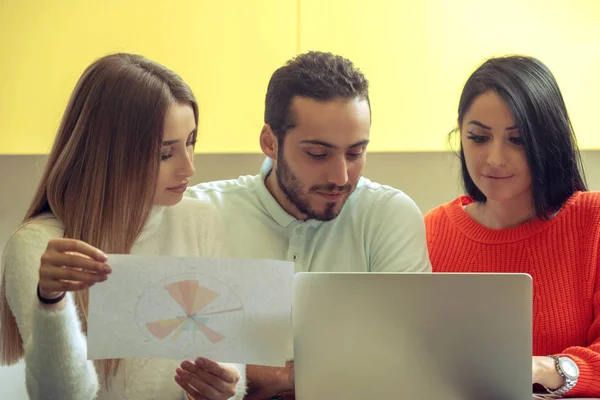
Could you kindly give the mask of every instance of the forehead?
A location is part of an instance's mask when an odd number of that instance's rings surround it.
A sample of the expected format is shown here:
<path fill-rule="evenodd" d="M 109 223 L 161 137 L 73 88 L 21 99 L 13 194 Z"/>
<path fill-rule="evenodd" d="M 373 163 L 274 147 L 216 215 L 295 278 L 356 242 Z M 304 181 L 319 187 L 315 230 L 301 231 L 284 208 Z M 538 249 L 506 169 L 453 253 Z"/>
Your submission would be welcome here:
<path fill-rule="evenodd" d="M 187 137 L 196 127 L 196 123 L 193 109 L 192 109 L 191 105 L 187 104 L 173 102 L 168 109 L 165 117 L 163 138 L 166 140 L 171 140 L 180 138 L 182 136 Z"/>
<path fill-rule="evenodd" d="M 368 100 L 358 97 L 347 99 L 342 98 L 324 101 L 317 100 L 310 98 L 297 96 L 292 99 L 290 110 L 295 127 L 289 131 L 288 136 L 294 137 L 299 140 L 321 140 L 333 144 L 341 146 L 368 139 L 370 131 L 370 112 Z"/>
<path fill-rule="evenodd" d="M 490 126 L 498 126 L 502 128 L 514 125 L 514 118 L 509 106 L 500 95 L 493 91 L 489 90 L 476 97 L 472 102 L 469 108 L 465 114 L 463 123 L 468 123 L 472 120 L 476 120 Z"/>

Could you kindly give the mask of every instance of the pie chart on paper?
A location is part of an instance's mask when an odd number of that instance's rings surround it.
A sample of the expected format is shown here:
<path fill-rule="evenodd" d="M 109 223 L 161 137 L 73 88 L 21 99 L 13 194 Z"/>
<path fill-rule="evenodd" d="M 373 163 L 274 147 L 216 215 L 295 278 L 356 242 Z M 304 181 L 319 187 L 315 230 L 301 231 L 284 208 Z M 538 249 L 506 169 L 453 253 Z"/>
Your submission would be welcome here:
<path fill-rule="evenodd" d="M 222 282 L 213 278 L 196 274 L 183 274 L 166 279 L 151 287 L 140 297 L 136 307 L 136 321 L 138 326 L 149 340 L 161 345 L 178 349 L 187 347 L 197 349 L 211 350 L 235 340 L 240 333 L 244 325 L 245 319 L 244 307 L 239 297 L 232 289 Z"/>

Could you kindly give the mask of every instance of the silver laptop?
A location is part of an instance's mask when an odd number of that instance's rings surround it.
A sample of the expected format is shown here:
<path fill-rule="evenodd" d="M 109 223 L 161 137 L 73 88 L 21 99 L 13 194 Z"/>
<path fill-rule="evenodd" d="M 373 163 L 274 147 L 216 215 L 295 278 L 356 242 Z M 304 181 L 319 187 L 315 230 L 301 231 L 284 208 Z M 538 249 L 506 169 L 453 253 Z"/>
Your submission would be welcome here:
<path fill-rule="evenodd" d="M 524 400 L 532 397 L 532 278 L 526 274 L 313 273 L 300 273 L 295 275 L 292 314 L 293 319 L 296 400 L 340 399 L 347 400 L 390 399 L 427 400 Z"/>

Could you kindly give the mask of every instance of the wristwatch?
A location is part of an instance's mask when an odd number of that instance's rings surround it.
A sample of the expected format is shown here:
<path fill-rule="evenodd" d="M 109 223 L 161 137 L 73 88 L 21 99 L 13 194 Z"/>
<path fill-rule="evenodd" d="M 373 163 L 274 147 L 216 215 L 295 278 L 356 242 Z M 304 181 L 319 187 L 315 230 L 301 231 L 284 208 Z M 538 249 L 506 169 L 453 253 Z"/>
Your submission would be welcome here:
<path fill-rule="evenodd" d="M 552 390 L 546 387 L 545 388 L 550 394 L 562 396 L 572 389 L 576 384 L 578 380 L 579 374 L 579 370 L 577 365 L 571 358 L 562 356 L 561 357 L 552 355 L 548 356 L 554 359 L 556 369 L 561 376 L 565 379 L 565 384 L 561 387 L 555 390 Z"/>

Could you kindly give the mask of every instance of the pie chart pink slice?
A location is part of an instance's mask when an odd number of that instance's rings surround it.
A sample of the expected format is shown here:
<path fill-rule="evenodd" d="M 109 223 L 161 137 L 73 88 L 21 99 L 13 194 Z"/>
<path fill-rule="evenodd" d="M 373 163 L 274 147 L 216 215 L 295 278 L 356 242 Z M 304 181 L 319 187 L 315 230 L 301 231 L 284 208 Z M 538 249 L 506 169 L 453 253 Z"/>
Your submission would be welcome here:
<path fill-rule="evenodd" d="M 205 336 L 212 343 L 216 343 L 223 340 L 226 337 L 213 330 L 207 326 L 199 322 L 194 319 L 194 322 Z"/>
<path fill-rule="evenodd" d="M 203 309 L 220 295 L 218 293 L 205 287 L 200 287 L 198 280 L 184 280 L 164 286 L 169 293 L 178 303 L 183 309 L 187 315 L 191 315 Z"/>

